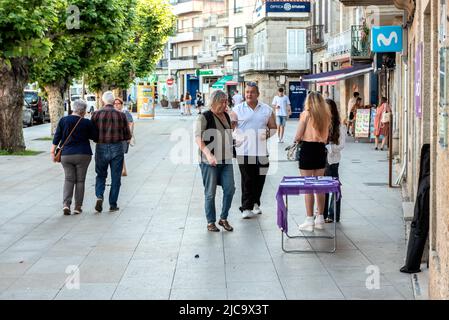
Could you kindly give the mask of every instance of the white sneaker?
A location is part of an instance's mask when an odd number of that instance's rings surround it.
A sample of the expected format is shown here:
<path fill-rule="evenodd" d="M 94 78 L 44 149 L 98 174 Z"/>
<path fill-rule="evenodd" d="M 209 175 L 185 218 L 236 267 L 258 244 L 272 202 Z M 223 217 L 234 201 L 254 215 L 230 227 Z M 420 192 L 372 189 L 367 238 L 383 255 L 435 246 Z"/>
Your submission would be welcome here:
<path fill-rule="evenodd" d="M 324 216 L 322 215 L 317 215 L 314 222 L 314 226 L 316 229 L 323 230 L 325 227 L 325 223 Z"/>
<path fill-rule="evenodd" d="M 242 214 L 242 218 L 245 219 L 249 219 L 253 217 L 254 217 L 254 213 L 250 210 L 244 210 Z"/>
<path fill-rule="evenodd" d="M 315 225 L 313 217 L 307 217 L 304 223 L 300 225 L 299 226 L 299 230 L 302 231 L 312 232 L 314 231 L 314 227 Z"/>
<path fill-rule="evenodd" d="M 258 215 L 262 214 L 262 212 L 259 206 L 260 205 L 255 204 L 252 212 L 257 215 Z"/>

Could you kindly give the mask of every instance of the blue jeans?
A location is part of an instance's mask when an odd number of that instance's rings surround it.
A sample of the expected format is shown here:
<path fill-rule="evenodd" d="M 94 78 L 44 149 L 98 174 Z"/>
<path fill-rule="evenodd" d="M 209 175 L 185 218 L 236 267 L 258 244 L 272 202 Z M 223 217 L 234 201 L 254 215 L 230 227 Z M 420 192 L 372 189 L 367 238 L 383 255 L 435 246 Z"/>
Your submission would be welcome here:
<path fill-rule="evenodd" d="M 228 216 L 235 190 L 233 168 L 233 164 L 219 164 L 215 167 L 209 165 L 205 163 L 201 163 L 200 166 L 202 174 L 205 191 L 205 209 L 207 221 L 209 223 L 216 223 L 216 215 L 215 200 L 217 185 L 221 185 L 223 190 L 223 205 L 220 219 L 226 220 Z"/>
<path fill-rule="evenodd" d="M 121 184 L 121 177 L 124 159 L 124 155 L 123 144 L 121 142 L 113 144 L 96 144 L 95 161 L 96 161 L 95 168 L 97 174 L 95 187 L 96 197 L 100 199 L 104 199 L 104 194 L 108 172 L 109 165 L 111 169 L 111 187 L 109 197 L 109 203 L 111 207 L 117 207 L 117 202 Z"/>

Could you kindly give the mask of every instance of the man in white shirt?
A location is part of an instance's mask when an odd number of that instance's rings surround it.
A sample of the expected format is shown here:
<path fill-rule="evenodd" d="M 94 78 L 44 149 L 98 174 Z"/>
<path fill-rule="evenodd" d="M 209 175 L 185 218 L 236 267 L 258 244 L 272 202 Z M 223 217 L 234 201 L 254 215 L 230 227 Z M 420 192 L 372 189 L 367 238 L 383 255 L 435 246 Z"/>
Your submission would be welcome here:
<path fill-rule="evenodd" d="M 239 94 L 238 90 L 235 90 L 234 92 L 234 96 L 232 98 L 233 106 L 235 107 L 242 103 L 244 100 L 243 96 L 240 94 Z"/>
<path fill-rule="evenodd" d="M 260 94 L 257 83 L 253 82 L 248 82 L 245 91 L 245 96 L 246 102 L 240 104 L 234 107 L 232 117 L 231 117 L 237 125 L 234 136 L 236 141 L 236 151 L 241 175 L 242 203 L 240 208 L 243 219 L 249 219 L 255 214 L 260 214 L 261 197 L 265 181 L 269 166 L 268 156 L 267 141 L 277 128 L 273 111 L 271 107 L 257 100 Z"/>
<path fill-rule="evenodd" d="M 284 89 L 279 87 L 278 95 L 274 97 L 272 105 L 275 110 L 276 114 L 277 134 L 278 132 L 279 143 L 283 143 L 285 128 L 287 121 L 288 117 L 292 115 L 291 109 L 291 105 L 290 101 L 288 97 L 284 95 Z"/>

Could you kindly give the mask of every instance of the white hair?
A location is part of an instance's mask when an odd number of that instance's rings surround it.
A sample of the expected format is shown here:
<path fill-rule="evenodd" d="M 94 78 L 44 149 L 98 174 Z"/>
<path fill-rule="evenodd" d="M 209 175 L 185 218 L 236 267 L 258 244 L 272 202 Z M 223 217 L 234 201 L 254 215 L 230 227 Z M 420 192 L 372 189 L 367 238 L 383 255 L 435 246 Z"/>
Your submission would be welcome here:
<path fill-rule="evenodd" d="M 81 114 L 85 113 L 87 108 L 87 104 L 84 100 L 80 99 L 73 102 L 73 108 L 72 108 L 74 113 Z"/>
<path fill-rule="evenodd" d="M 111 91 L 107 91 L 103 93 L 102 100 L 106 105 L 113 105 L 114 103 L 115 97 L 113 92 Z"/>

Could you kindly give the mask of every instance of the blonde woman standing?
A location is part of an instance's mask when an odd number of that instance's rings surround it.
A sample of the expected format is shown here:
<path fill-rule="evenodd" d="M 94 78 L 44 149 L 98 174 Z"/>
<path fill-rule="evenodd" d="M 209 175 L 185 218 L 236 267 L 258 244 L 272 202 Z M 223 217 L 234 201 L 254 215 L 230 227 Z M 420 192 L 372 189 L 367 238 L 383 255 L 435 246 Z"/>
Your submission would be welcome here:
<path fill-rule="evenodd" d="M 329 131 L 331 123 L 331 114 L 329 108 L 321 94 L 317 92 L 311 92 L 308 96 L 305 103 L 305 110 L 301 115 L 296 135 L 295 141 L 301 143 L 299 166 L 301 176 L 308 177 L 324 176 L 327 157 L 326 145 L 328 141 Z M 307 215 L 305 222 L 299 226 L 299 230 L 312 232 L 314 228 L 319 229 L 323 229 L 325 224 L 323 213 L 325 202 L 325 194 L 316 194 L 318 214 L 314 221 L 314 212 L 315 194 L 306 194 L 305 200 Z"/>

